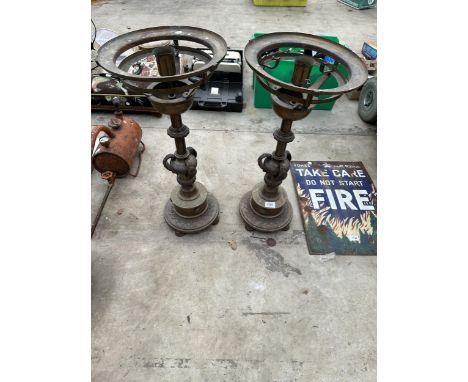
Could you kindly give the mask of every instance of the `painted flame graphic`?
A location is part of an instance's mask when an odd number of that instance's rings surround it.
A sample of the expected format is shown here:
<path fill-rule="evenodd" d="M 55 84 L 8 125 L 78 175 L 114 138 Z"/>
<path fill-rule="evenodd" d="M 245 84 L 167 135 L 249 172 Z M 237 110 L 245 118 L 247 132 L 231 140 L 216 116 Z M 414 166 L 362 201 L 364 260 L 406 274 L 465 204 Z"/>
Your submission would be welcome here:
<path fill-rule="evenodd" d="M 376 217 L 375 211 L 364 211 L 357 217 L 346 218 L 343 220 L 333 216 L 330 212 L 330 206 L 317 210 L 313 210 L 310 198 L 298 184 L 297 187 L 297 191 L 299 196 L 301 209 L 302 211 L 306 230 L 308 227 L 309 217 L 313 218 L 317 226 L 324 225 L 328 225 L 340 239 L 345 236 L 351 241 L 356 241 L 360 242 L 360 237 L 361 233 L 371 235 L 373 234 L 373 228 L 371 222 L 371 216 L 374 215 Z M 373 198 L 376 195 L 369 195 Z"/>

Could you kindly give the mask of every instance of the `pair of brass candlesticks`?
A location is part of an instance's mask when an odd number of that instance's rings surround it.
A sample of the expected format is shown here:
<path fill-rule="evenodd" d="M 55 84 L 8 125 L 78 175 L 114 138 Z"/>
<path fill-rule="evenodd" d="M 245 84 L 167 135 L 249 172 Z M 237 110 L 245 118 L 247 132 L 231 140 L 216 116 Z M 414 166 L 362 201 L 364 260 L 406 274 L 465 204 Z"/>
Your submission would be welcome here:
<path fill-rule="evenodd" d="M 201 231 L 219 222 L 219 205 L 215 197 L 200 183 L 196 181 L 197 151 L 191 147 L 186 147 L 185 138 L 189 133 L 189 128 L 182 123 L 181 115 L 191 107 L 195 89 L 206 86 L 208 80 L 227 53 L 227 45 L 223 38 L 214 32 L 198 28 L 183 26 L 166 26 L 133 31 L 117 37 L 104 44 L 99 50 L 97 61 L 104 69 L 123 80 L 129 89 L 146 94 L 156 111 L 170 116 L 171 124 L 167 131 L 169 136 L 175 140 L 176 152 L 164 157 L 163 164 L 168 170 L 176 174 L 178 183 L 165 207 L 164 216 L 168 225 L 174 229 L 177 235 Z M 291 130 L 292 122 L 305 118 L 312 110 L 315 104 L 334 101 L 342 95 L 362 86 L 367 79 L 367 68 L 358 56 L 348 49 L 327 39 L 308 34 L 287 32 L 267 34 L 252 40 L 245 46 L 244 55 L 247 63 L 257 76 L 260 83 L 272 96 L 273 111 L 282 119 L 281 127 L 273 133 L 277 144 L 275 152 L 262 154 L 258 159 L 258 164 L 265 173 L 264 180 L 243 196 L 240 203 L 240 214 L 245 223 L 246 229 L 267 232 L 287 230 L 292 219 L 292 206 L 281 183 L 287 176 L 292 155 L 286 149 L 286 145 L 295 139 Z M 145 76 L 131 73 L 130 68 L 143 58 L 155 54 L 159 76 Z M 294 60 L 294 67 L 291 83 L 280 81 L 267 72 L 267 68 L 274 69 L 281 60 Z M 164 40 L 172 40 L 174 44 L 152 48 L 147 48 L 129 55 L 117 66 L 117 59 L 125 52 L 139 45 Z M 206 63 L 195 70 L 189 70 L 181 64 L 180 55 L 192 55 Z M 335 77 L 339 87 L 331 89 L 319 89 L 329 77 Z M 310 83 L 310 75 L 314 65 L 320 69 L 320 75 L 314 83 Z M 180 45 L 181 40 L 203 45 L 204 49 Z M 346 71 L 347 77 L 339 70 L 338 64 Z"/>

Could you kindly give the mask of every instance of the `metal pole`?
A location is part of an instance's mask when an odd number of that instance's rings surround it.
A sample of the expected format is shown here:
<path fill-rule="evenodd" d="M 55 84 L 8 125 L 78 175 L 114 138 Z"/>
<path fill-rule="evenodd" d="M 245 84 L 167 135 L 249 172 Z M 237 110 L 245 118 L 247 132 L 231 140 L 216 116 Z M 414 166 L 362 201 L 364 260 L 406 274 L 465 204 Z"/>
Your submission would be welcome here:
<path fill-rule="evenodd" d="M 111 190 L 112 190 L 114 183 L 115 182 L 109 182 L 108 185 L 107 189 L 100 206 L 98 211 L 93 222 L 93 224 L 91 230 L 91 238 L 93 235 L 100 218 L 102 212 L 109 195 Z"/>

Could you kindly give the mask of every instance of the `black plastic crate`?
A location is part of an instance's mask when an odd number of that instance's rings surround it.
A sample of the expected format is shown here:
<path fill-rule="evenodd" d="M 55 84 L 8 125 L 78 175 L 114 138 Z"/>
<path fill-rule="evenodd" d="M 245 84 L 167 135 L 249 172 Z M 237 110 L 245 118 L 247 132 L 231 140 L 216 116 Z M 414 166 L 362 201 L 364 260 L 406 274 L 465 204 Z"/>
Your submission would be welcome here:
<path fill-rule="evenodd" d="M 243 106 L 243 54 L 242 50 L 238 50 L 230 49 L 230 51 L 234 51 L 239 53 L 241 57 L 241 68 L 240 73 L 232 73 L 219 71 L 215 71 L 205 87 L 197 89 L 194 96 L 194 101 L 191 108 L 195 110 L 225 111 L 234 112 L 242 112 Z"/>

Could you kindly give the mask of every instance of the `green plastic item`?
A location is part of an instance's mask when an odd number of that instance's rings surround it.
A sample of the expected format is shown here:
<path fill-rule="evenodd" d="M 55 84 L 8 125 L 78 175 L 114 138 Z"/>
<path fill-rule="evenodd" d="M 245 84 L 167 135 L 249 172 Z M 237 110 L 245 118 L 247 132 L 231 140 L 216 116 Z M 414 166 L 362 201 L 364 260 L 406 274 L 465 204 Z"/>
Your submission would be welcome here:
<path fill-rule="evenodd" d="M 269 92 L 263 88 L 254 74 L 253 77 L 254 99 L 254 106 L 257 108 L 271 108 L 272 106 L 271 96 Z M 265 69 L 276 78 L 282 81 L 290 83 L 294 66 L 293 60 L 281 60 L 278 66 L 274 69 Z M 338 83 L 334 77 L 330 77 L 321 87 L 321 89 L 325 89 L 337 87 Z M 322 104 L 317 104 L 313 110 L 331 110 L 333 107 L 335 102 L 336 101 Z M 311 83 L 315 82 L 321 74 L 319 68 L 315 66 L 311 72 L 310 79 Z M 334 36 L 321 36 L 335 42 L 339 43 L 338 37 Z M 347 73 L 343 66 L 339 64 L 338 68 L 347 79 Z M 252 37 L 255 38 L 265 34 L 260 32 L 255 32 Z M 297 51 L 301 51 L 301 49 L 297 47 Z M 319 98 L 327 98 L 325 95 Z"/>
<path fill-rule="evenodd" d="M 377 0 L 337 0 L 340 2 L 347 5 L 359 10 L 364 9 L 373 8 L 377 7 Z"/>

